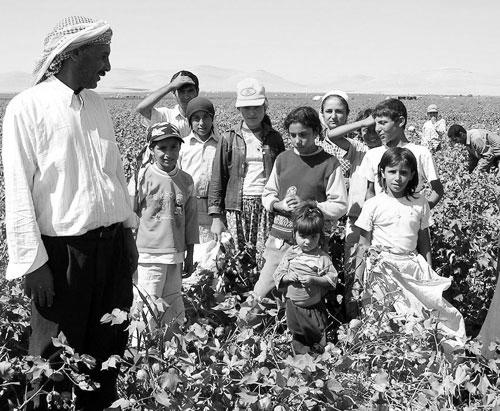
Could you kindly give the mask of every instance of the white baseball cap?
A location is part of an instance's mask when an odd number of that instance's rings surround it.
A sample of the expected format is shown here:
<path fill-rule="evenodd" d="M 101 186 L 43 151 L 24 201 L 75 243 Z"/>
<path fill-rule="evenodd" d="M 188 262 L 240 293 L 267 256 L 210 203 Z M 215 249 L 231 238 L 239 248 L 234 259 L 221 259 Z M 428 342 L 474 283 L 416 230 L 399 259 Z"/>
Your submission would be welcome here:
<path fill-rule="evenodd" d="M 267 99 L 265 93 L 265 89 L 263 85 L 256 79 L 252 78 L 247 78 L 240 81 L 237 85 L 237 97 L 235 105 L 236 108 L 242 107 L 253 106 L 260 106 L 264 104 Z"/>
<path fill-rule="evenodd" d="M 438 112 L 438 108 L 436 104 L 430 104 L 427 109 L 427 113 Z"/>

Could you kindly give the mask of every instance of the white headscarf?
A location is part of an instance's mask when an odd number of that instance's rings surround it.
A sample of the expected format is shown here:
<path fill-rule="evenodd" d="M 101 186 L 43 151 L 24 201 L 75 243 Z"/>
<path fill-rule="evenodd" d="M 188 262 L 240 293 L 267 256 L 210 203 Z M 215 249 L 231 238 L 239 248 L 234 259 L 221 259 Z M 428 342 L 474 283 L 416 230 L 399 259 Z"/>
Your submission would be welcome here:
<path fill-rule="evenodd" d="M 96 21 L 87 17 L 77 16 L 72 16 L 61 20 L 46 37 L 44 41 L 44 48 L 41 56 L 37 61 L 33 71 L 34 85 L 57 73 L 60 69 L 63 61 L 69 57 L 71 51 L 88 44 L 110 44 L 111 40 L 112 32 L 108 23 L 104 21 Z"/>
<path fill-rule="evenodd" d="M 324 94 L 321 99 L 320 102 L 319 114 L 320 120 L 322 124 L 325 129 L 327 128 L 327 125 L 325 124 L 322 112 L 322 108 L 324 103 L 326 99 L 332 96 L 339 96 L 341 97 L 348 103 L 349 98 L 347 93 L 341 90 L 335 89 L 337 90 L 331 90 Z"/>

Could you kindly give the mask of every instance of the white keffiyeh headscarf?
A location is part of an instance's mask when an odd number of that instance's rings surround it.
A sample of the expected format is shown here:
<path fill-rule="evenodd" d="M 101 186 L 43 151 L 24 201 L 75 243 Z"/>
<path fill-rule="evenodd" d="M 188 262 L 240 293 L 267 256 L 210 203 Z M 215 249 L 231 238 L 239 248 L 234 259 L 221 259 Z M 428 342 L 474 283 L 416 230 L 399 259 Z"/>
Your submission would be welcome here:
<path fill-rule="evenodd" d="M 111 41 L 112 31 L 108 23 L 104 21 L 96 21 L 87 17 L 77 16 L 72 16 L 61 20 L 46 37 L 44 41 L 44 48 L 41 56 L 38 60 L 33 71 L 34 81 L 35 85 L 60 71 L 63 61 L 67 59 L 72 51 L 82 46 L 92 44 L 110 44 Z"/>

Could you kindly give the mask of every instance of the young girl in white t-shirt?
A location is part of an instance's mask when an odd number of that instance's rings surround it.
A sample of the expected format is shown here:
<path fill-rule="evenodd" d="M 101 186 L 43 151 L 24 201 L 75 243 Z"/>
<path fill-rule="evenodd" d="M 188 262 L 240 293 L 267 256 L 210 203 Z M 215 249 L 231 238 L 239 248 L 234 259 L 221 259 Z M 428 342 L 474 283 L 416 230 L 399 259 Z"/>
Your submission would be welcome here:
<path fill-rule="evenodd" d="M 422 316 L 422 308 L 433 311 L 438 318 L 438 327 L 449 346 L 461 346 L 465 341 L 465 327 L 463 318 L 459 311 L 442 297 L 442 292 L 450 287 L 452 279 L 439 276 L 432 268 L 429 228 L 430 224 L 430 210 L 427 199 L 422 195 L 414 193 L 418 183 L 417 161 L 412 152 L 406 148 L 392 147 L 384 153 L 378 167 L 378 178 L 383 192 L 367 200 L 356 223 L 361 230 L 357 259 L 356 277 L 360 284 L 374 291 L 381 291 L 390 301 L 398 315 L 407 315 Z M 380 259 L 371 266 L 368 258 L 366 271 L 362 256 L 369 247 L 380 250 Z"/>

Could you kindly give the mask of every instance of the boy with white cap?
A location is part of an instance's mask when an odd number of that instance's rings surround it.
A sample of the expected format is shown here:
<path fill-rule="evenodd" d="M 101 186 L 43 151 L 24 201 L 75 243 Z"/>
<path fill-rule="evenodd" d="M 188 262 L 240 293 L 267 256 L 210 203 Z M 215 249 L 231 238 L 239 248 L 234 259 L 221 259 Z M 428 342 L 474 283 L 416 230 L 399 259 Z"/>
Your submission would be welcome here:
<path fill-rule="evenodd" d="M 181 271 L 183 262 L 188 273 L 192 273 L 194 244 L 198 242 L 198 230 L 197 207 L 193 180 L 191 176 L 177 167 L 180 148 L 183 141 L 177 128 L 172 124 L 166 122 L 154 124 L 148 131 L 147 141 L 154 158 L 154 164 L 147 168 L 138 183 L 137 196 L 134 200 L 135 210 L 140 219 L 137 235 L 137 247 L 139 251 L 139 263 L 137 273 L 137 285 L 140 290 L 153 297 L 163 299 L 168 305 L 162 320 L 163 324 L 173 325 L 184 320 L 184 306 L 181 293 Z"/>
<path fill-rule="evenodd" d="M 441 139 L 446 131 L 446 121 L 442 118 L 438 120 L 438 108 L 436 104 L 432 104 L 428 106 L 427 111 L 428 120 L 424 123 L 422 131 L 421 140 L 421 144 L 426 147 L 433 151 L 440 149 Z"/>

